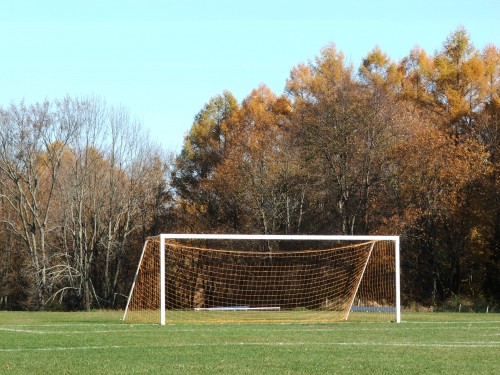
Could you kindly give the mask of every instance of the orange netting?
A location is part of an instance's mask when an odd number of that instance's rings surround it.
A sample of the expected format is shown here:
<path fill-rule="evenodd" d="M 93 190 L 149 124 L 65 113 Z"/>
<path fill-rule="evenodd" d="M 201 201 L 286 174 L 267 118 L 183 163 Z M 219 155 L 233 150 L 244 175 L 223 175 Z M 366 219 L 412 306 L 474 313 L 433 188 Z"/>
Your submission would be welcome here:
<path fill-rule="evenodd" d="M 299 250 L 297 241 L 198 241 L 186 241 L 167 241 L 165 247 L 166 269 L 165 301 L 167 322 L 189 322 L 296 321 L 300 322 L 349 320 L 395 320 L 395 274 L 394 243 L 390 241 L 375 241 L 352 243 L 308 242 L 309 250 Z M 128 322 L 158 322 L 160 313 L 160 240 L 154 237 L 146 242 L 124 319 Z"/>

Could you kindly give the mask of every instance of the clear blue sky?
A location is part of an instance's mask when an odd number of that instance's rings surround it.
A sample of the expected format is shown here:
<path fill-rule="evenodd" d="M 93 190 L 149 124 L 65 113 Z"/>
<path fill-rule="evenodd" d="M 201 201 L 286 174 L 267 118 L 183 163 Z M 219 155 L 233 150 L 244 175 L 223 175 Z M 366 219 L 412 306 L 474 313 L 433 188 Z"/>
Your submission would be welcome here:
<path fill-rule="evenodd" d="M 181 148 L 184 134 L 190 129 L 194 116 L 210 98 L 228 89 L 241 101 L 262 82 L 278 94 L 282 93 L 291 68 L 299 63 L 313 59 L 327 43 L 334 43 L 357 68 L 365 55 L 377 44 L 394 60 L 402 59 L 417 44 L 431 54 L 440 48 L 445 38 L 461 24 L 467 29 L 475 46 L 480 49 L 490 42 L 500 47 L 500 0 L 494 0 L 349 1 L 319 0 L 296 1 L 268 0 L 236 1 L 150 0 L 3 0 L 0 4 L 0 105 L 4 106 L 25 99 L 26 103 L 70 96 L 97 95 L 112 105 L 123 105 L 142 122 L 151 135 L 167 149 L 177 151 Z"/>

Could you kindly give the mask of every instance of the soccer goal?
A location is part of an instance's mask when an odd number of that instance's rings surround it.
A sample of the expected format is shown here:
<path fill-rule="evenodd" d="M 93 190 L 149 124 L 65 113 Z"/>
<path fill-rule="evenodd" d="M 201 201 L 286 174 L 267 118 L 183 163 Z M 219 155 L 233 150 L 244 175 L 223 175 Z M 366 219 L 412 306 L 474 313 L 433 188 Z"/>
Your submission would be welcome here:
<path fill-rule="evenodd" d="M 162 324 L 184 322 L 328 322 L 345 320 L 378 321 L 400 321 L 399 242 L 399 236 L 269 235 L 178 234 L 162 234 L 146 240 L 131 289 L 123 318 L 127 322 L 154 322 Z"/>

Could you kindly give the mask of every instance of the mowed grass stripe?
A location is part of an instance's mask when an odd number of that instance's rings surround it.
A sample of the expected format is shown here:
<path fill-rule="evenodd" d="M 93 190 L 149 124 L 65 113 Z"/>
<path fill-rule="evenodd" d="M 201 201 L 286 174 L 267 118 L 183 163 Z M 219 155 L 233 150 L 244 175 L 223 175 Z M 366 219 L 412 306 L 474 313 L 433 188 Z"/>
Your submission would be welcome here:
<path fill-rule="evenodd" d="M 20 348 L 0 349 L 0 352 L 42 351 L 88 350 L 98 350 L 134 348 L 166 348 L 173 347 L 177 348 L 188 347 L 229 346 L 275 346 L 279 347 L 288 346 L 297 346 L 301 347 L 312 346 L 384 346 L 407 347 L 465 347 L 469 348 L 500 347 L 500 342 L 444 342 L 426 343 L 404 342 L 395 342 L 391 343 L 383 342 L 293 342 L 235 342 L 231 343 L 225 342 L 220 343 L 186 343 L 153 345 L 129 346 L 120 345 L 92 346 L 58 347 L 24 348 Z"/>
<path fill-rule="evenodd" d="M 153 327 L 149 326 L 148 328 L 132 326 L 127 327 L 119 326 L 114 329 L 92 329 L 84 330 L 80 329 L 76 330 L 59 330 L 62 326 L 58 325 L 51 326 L 49 325 L 16 325 L 5 327 L 0 326 L 0 331 L 18 333 L 48 335 L 67 334 L 97 334 L 120 333 L 153 332 L 158 332 L 158 327 Z M 332 330 L 343 331 L 353 330 L 357 332 L 385 332 L 416 331 L 416 327 L 407 327 L 401 326 L 397 328 L 371 327 L 363 327 L 359 326 L 353 327 L 340 327 L 333 325 L 327 327 L 289 328 L 274 328 L 267 326 L 264 328 L 260 328 L 253 326 L 249 328 L 242 328 L 242 330 L 249 330 L 255 332 L 331 332 Z M 221 332 L 225 331 L 232 332 L 236 331 L 246 324 L 242 324 L 213 327 L 206 327 L 200 324 L 197 328 L 188 329 L 184 328 L 161 328 L 167 333 L 200 333 Z M 489 325 L 476 326 L 468 325 L 462 328 L 465 330 L 484 330 L 488 331 L 500 327 L 500 322 Z M 434 326 L 427 329 L 434 331 L 456 331 L 458 327 L 450 326 Z M 64 327 L 68 329 L 81 326 L 66 324 Z M 487 334 L 490 335 L 500 335 L 499 333 Z M 59 328 L 57 331 L 51 328 Z M 40 329 L 33 329 L 38 327 Z"/>

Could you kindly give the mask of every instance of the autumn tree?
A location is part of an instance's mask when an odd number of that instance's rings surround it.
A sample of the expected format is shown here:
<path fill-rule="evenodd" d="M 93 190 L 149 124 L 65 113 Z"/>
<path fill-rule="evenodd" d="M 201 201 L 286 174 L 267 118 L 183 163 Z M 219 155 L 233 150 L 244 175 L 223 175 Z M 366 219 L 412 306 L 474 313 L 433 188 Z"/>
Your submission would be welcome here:
<path fill-rule="evenodd" d="M 420 47 L 415 47 L 396 65 L 377 47 L 368 54 L 360 68 L 361 82 L 372 92 L 370 100 L 389 104 L 398 109 L 390 116 L 393 121 L 397 112 L 401 115 L 404 122 L 392 121 L 398 128 L 398 136 L 390 148 L 392 155 L 398 155 L 396 164 L 388 163 L 390 177 L 384 184 L 384 189 L 389 189 L 386 202 L 392 207 L 385 212 L 376 212 L 381 225 L 387 220 L 403 235 L 404 247 L 410 252 L 402 257 L 410 262 L 403 267 L 413 279 L 431 281 L 415 293 L 438 302 L 453 295 L 465 294 L 479 296 L 482 288 L 480 280 L 485 276 L 488 253 L 496 253 L 485 249 L 486 244 L 492 243 L 491 228 L 486 217 L 494 217 L 491 203 L 496 201 L 492 174 L 495 169 L 491 157 L 491 134 L 495 133 L 495 116 L 491 116 L 491 103 L 498 87 L 495 49 L 489 45 L 482 54 L 475 49 L 465 29 L 461 26 L 445 40 L 441 50 L 430 56 Z M 399 211 L 396 216 L 390 215 L 391 208 Z M 379 206 L 388 208 L 382 199 Z M 432 298 L 426 293 L 432 290 Z M 419 284 L 410 282 L 413 287 Z"/>
<path fill-rule="evenodd" d="M 390 150 L 389 167 L 390 175 L 382 203 L 388 206 L 384 219 L 379 223 L 384 227 L 400 233 L 404 242 L 402 261 L 406 281 L 405 286 L 409 298 L 416 299 L 426 303 L 437 303 L 451 296 L 468 293 L 461 280 L 470 276 L 473 271 L 469 263 L 472 254 L 478 255 L 470 241 L 477 225 L 477 213 L 474 209 L 475 205 L 467 199 L 472 199 L 471 191 L 477 188 L 477 181 L 489 169 L 481 162 L 486 155 L 483 148 L 473 140 L 458 144 L 426 114 L 415 109 L 400 132 L 401 138 Z"/>
<path fill-rule="evenodd" d="M 219 206 L 222 210 L 222 225 L 227 225 L 227 230 L 266 233 L 300 233 L 303 216 L 305 194 L 302 177 L 302 172 L 298 163 L 298 155 L 291 146 L 289 127 L 289 115 L 291 108 L 289 101 L 284 97 L 277 97 L 266 85 L 261 85 L 250 93 L 241 106 L 225 124 L 226 142 L 225 157 L 214 171 L 214 176 L 211 182 L 206 184 L 206 188 L 214 192 Z"/>
<path fill-rule="evenodd" d="M 380 49 L 377 45 L 362 61 L 359 71 L 361 82 L 373 89 L 372 93 L 375 98 L 382 93 L 387 91 L 395 93 L 399 93 L 401 89 L 401 83 L 402 75 L 396 63 L 391 60 L 389 56 Z"/>
<path fill-rule="evenodd" d="M 203 188 L 203 183 L 211 178 L 214 168 L 219 164 L 223 157 L 225 147 L 226 137 L 223 124 L 227 121 L 238 108 L 238 102 L 230 92 L 226 92 L 211 99 L 196 116 L 193 124 L 188 134 L 185 138 L 182 150 L 176 161 L 174 170 L 172 172 L 172 183 L 178 195 L 179 203 L 184 213 L 183 217 L 184 225 L 197 227 L 202 221 L 210 227 L 211 218 L 215 217 L 217 208 L 212 202 L 211 192 Z M 201 227 L 196 230 L 203 230 Z"/>
<path fill-rule="evenodd" d="M 441 118 L 443 129 L 456 137 L 468 136 L 472 133 L 474 117 L 483 107 L 485 96 L 488 92 L 484 59 L 474 46 L 465 28 L 460 27 L 449 35 L 443 44 L 442 49 L 431 56 L 419 47 L 413 48 L 408 56 L 402 59 L 399 65 L 402 93 L 409 98 L 439 114 Z"/>
<path fill-rule="evenodd" d="M 487 45 L 481 54 L 484 64 L 486 94 L 482 111 L 476 114 L 473 130 L 475 138 L 483 145 L 488 153 L 488 161 L 491 166 L 490 172 L 483 180 L 483 187 L 484 191 L 478 208 L 481 212 L 482 219 L 480 222 L 482 230 L 478 232 L 477 240 L 478 246 L 487 256 L 486 268 L 484 274 L 484 289 L 490 295 L 500 300 L 500 178 L 500 52 L 497 46 Z"/>
<path fill-rule="evenodd" d="M 373 92 L 355 80 L 352 67 L 344 65 L 344 56 L 333 46 L 325 48 L 315 62 L 308 65 L 300 65 L 292 70 L 290 78 L 287 82 L 287 91 L 293 103 L 294 109 L 293 119 L 296 135 L 304 163 L 311 172 L 310 178 L 316 195 L 311 199 L 317 206 L 314 211 L 321 216 L 320 222 L 315 221 L 316 229 L 323 232 L 349 234 L 370 232 L 370 204 L 371 198 L 383 176 L 383 153 L 390 141 L 390 124 L 380 100 L 373 100 Z M 373 74 L 372 79 L 377 80 Z"/>

